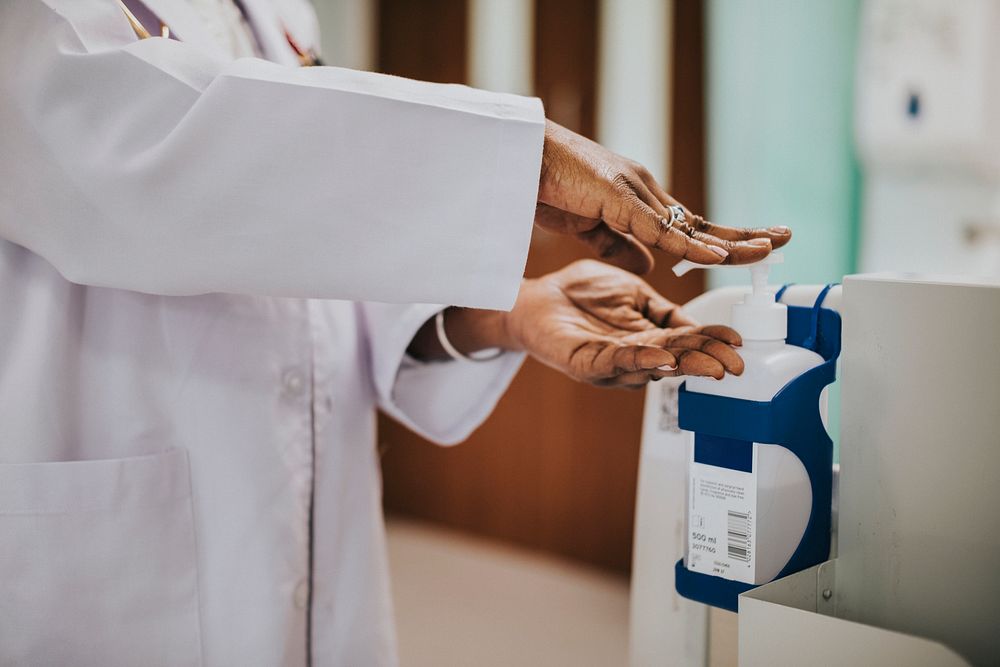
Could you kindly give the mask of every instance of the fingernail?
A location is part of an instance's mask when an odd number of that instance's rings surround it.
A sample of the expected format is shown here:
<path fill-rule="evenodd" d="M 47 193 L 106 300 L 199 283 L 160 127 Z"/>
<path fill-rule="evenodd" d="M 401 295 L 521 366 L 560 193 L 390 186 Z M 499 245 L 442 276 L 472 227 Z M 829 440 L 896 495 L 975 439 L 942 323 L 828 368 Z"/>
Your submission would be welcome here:
<path fill-rule="evenodd" d="M 724 258 L 729 256 L 729 252 L 724 249 L 718 246 L 709 246 L 712 251 L 716 254 Z"/>
<path fill-rule="evenodd" d="M 771 247 L 771 243 L 770 240 L 762 238 L 758 238 L 756 239 L 752 239 L 746 242 L 750 245 L 760 247 Z"/>
<path fill-rule="evenodd" d="M 790 228 L 786 226 L 775 226 L 770 228 L 771 231 L 781 234 L 786 234 L 791 232 Z"/>
<path fill-rule="evenodd" d="M 657 367 L 657 370 L 666 371 L 672 371 L 677 370 L 675 366 L 664 365 L 662 366 Z"/>

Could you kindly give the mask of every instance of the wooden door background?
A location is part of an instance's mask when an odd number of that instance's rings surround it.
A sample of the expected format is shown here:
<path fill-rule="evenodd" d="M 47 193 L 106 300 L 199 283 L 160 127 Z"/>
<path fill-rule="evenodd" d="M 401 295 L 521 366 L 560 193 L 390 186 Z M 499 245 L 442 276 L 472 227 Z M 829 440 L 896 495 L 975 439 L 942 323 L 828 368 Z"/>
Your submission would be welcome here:
<path fill-rule="evenodd" d="M 382 415 L 379 424 L 386 512 L 417 518 L 565 556 L 614 571 L 628 572 L 630 563 L 643 393 L 625 390 L 603 390 L 575 383 L 529 359 L 488 421 L 465 444 L 449 448 L 434 446 Z M 549 118 L 591 137 L 595 131 L 599 0 L 535 0 L 535 93 L 543 99 Z M 431 81 L 462 82 L 466 80 L 468 7 L 465 0 L 379 0 L 378 67 L 384 72 Z M 704 174 L 702 12 L 701 0 L 675 0 L 674 21 L 670 190 L 691 208 L 704 210 Z M 572 242 L 535 232 L 527 269 L 529 277 L 555 270 L 588 253 Z M 679 280 L 669 274 L 669 262 L 662 259 L 648 281 L 670 298 L 681 304 L 704 290 L 700 271 Z M 668 81 L 650 83 L 667 91 Z"/>

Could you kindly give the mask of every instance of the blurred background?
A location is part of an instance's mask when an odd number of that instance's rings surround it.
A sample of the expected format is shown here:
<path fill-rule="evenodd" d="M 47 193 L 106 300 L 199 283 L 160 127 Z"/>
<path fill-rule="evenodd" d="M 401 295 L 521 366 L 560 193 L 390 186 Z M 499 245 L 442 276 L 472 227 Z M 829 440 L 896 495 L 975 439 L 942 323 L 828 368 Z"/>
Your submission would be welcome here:
<path fill-rule="evenodd" d="M 976 13 L 956 14 L 955 4 L 925 0 L 314 0 L 323 26 L 323 57 L 329 64 L 541 97 L 548 117 L 646 165 L 676 198 L 720 223 L 739 226 L 789 225 L 795 234 L 773 282 L 829 283 L 861 269 L 996 272 L 1000 266 L 995 216 L 996 175 L 980 158 L 991 147 L 980 116 L 967 116 L 957 131 L 953 112 L 985 89 L 986 69 L 966 67 L 963 60 L 983 56 L 984 42 L 961 39 L 978 21 Z M 637 392 L 599 390 L 573 383 L 529 359 L 491 419 L 463 445 L 450 448 L 435 447 L 385 418 L 380 423 L 384 489 L 403 665 L 497 664 L 623 665 L 628 659 L 628 593 L 644 396 Z M 678 280 L 662 260 L 648 280 L 666 296 L 682 304 L 711 287 L 746 280 L 740 271 L 693 272 Z M 558 269 L 586 252 L 536 232 L 527 269 L 529 277 Z M 709 653 L 712 665 L 736 664 L 731 619 L 719 615 Z M 958 213 L 950 202 L 956 192 L 976 206 Z M 937 164 L 943 152 L 957 157 L 943 173 Z M 935 97 L 942 80 L 954 90 Z"/>

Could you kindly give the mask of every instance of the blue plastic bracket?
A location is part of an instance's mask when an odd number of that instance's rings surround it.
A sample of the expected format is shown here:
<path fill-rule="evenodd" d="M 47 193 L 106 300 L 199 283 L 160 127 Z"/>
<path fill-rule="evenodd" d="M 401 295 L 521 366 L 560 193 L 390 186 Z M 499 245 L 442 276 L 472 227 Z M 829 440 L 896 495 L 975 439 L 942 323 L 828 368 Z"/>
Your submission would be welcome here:
<path fill-rule="evenodd" d="M 796 455 L 804 465 L 812 487 L 812 501 L 810 515 L 802 540 L 776 578 L 782 577 L 825 561 L 830 551 L 833 443 L 822 422 L 819 406 L 820 393 L 836 378 L 836 362 L 841 350 L 841 317 L 836 311 L 821 307 L 831 285 L 826 285 L 812 307 L 788 306 L 788 343 L 814 350 L 823 357 L 824 362 L 790 381 L 768 402 L 757 402 L 690 392 L 682 384 L 679 394 L 679 425 L 681 429 L 722 438 L 781 445 Z M 757 586 L 686 570 L 682 560 L 675 565 L 676 589 L 684 597 L 737 612 L 739 595 Z"/>

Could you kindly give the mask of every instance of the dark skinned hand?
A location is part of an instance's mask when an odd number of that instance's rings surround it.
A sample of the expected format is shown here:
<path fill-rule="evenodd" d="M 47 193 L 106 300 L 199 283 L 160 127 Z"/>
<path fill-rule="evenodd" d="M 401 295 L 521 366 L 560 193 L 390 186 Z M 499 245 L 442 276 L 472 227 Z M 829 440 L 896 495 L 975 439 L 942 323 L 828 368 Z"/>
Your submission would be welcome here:
<path fill-rule="evenodd" d="M 523 349 L 542 362 L 577 380 L 603 386 L 642 387 L 646 382 L 670 376 L 699 375 L 721 379 L 727 372 L 738 375 L 743 372 L 743 361 L 734 348 L 743 342 L 732 328 L 720 325 L 701 326 L 686 316 L 679 307 L 661 296 L 646 283 L 630 273 L 592 260 L 581 260 L 559 271 L 533 280 L 525 280 L 513 310 L 505 316 L 503 325 L 508 349 Z"/>
<path fill-rule="evenodd" d="M 671 204 L 684 207 L 663 189 L 642 165 L 614 153 L 594 142 L 547 120 L 535 223 L 542 229 L 577 237 L 603 259 L 637 274 L 647 273 L 653 266 L 653 257 L 647 248 L 656 248 L 675 260 L 686 259 L 702 264 L 745 264 L 760 260 L 772 250 L 785 245 L 791 238 L 790 228 L 782 226 L 760 229 L 746 229 L 716 225 L 684 208 L 685 220 L 669 226 Z"/>

